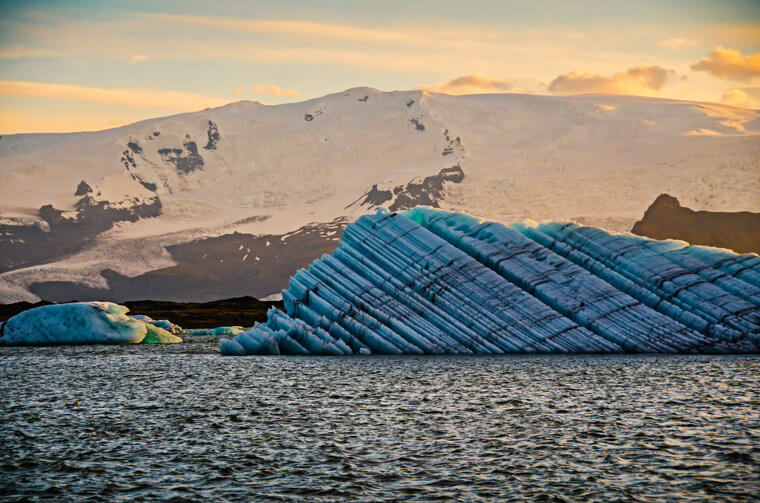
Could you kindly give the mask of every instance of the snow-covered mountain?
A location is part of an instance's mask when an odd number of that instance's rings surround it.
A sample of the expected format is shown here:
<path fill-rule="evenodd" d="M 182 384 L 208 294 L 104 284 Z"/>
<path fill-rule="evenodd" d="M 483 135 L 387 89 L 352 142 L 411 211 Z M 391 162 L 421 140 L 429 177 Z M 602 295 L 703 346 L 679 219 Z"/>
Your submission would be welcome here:
<path fill-rule="evenodd" d="M 455 96 L 418 91 L 382 92 L 368 88 L 357 88 L 305 102 L 273 106 L 239 101 L 219 108 L 149 120 L 114 129 L 90 133 L 9 135 L 0 138 L 0 302 L 42 298 L 53 300 L 128 299 L 206 300 L 247 294 L 261 297 L 277 292 L 295 270 L 334 247 L 345 223 L 381 205 L 394 210 L 425 204 L 468 213 L 508 223 L 525 219 L 572 219 L 614 230 L 628 230 L 658 195 L 667 192 L 692 209 L 726 211 L 760 211 L 760 115 L 758 111 L 713 104 L 618 96 L 555 97 L 511 94 Z"/>

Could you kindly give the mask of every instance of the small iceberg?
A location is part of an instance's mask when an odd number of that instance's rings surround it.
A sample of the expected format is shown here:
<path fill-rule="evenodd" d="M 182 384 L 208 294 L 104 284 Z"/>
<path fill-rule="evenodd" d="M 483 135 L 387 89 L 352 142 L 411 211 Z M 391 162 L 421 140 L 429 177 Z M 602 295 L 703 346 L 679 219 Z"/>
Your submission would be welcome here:
<path fill-rule="evenodd" d="M 150 316 L 144 315 L 130 315 L 130 317 L 136 320 L 142 321 L 163 329 L 175 335 L 183 334 L 185 332 L 183 328 L 165 319 L 161 320 L 153 320 Z"/>
<path fill-rule="evenodd" d="M 177 343 L 183 341 L 177 335 L 148 321 L 127 315 L 129 309 L 124 306 L 108 302 L 79 302 L 81 303 L 56 304 L 30 309 L 19 314 L 0 324 L 0 345 L 61 345 L 159 343 Z"/>
<path fill-rule="evenodd" d="M 182 332 L 186 335 L 198 337 L 203 337 L 234 336 L 245 331 L 244 327 L 238 326 L 219 326 L 221 327 L 209 328 L 205 328 L 187 329 Z"/>

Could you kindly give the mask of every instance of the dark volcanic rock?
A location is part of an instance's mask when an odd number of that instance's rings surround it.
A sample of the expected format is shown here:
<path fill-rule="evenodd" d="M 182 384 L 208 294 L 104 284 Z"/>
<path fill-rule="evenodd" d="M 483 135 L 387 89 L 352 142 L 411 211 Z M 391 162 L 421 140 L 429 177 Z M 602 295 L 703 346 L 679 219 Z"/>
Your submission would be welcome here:
<path fill-rule="evenodd" d="M 185 303 L 145 300 L 123 302 L 130 310 L 130 314 L 135 315 L 139 314 L 149 316 L 155 319 L 167 319 L 185 328 L 212 328 L 220 326 L 251 326 L 256 322 L 266 321 L 266 311 L 272 306 L 282 308 L 282 301 L 263 301 L 247 296 L 243 297 L 219 300 L 203 303 Z M 0 304 L 0 322 L 5 321 L 19 313 L 32 308 L 53 304 L 49 301 L 41 301 L 37 303 L 21 302 L 9 304 Z"/>
<path fill-rule="evenodd" d="M 379 206 L 393 198 L 393 193 L 389 190 L 384 190 L 378 189 L 378 185 L 373 185 L 371 189 L 367 193 L 363 194 L 361 198 L 347 207 L 351 206 L 357 202 L 362 206 L 367 205 L 371 207 L 375 206 Z"/>
<path fill-rule="evenodd" d="M 143 201 L 137 199 L 121 201 L 117 206 L 107 201 L 97 201 L 89 195 L 85 195 L 75 204 L 75 212 L 70 215 L 49 205 L 42 206 L 38 213 L 39 217 L 48 224 L 49 230 L 40 225 L 14 225 L 0 224 L 0 272 L 43 263 L 60 256 L 81 250 L 98 234 L 111 228 L 116 221 L 135 221 L 141 218 L 155 217 L 161 214 L 162 206 L 158 197 Z"/>
<path fill-rule="evenodd" d="M 211 150 L 215 150 L 218 142 L 221 138 L 218 130 L 217 124 L 209 120 L 207 133 L 208 139 L 207 143 L 204 147 L 204 149 Z"/>
<path fill-rule="evenodd" d="M 422 131 L 426 130 L 424 125 L 421 121 L 421 117 L 419 118 L 414 118 L 409 121 L 412 125 L 414 125 L 417 131 Z"/>
<path fill-rule="evenodd" d="M 184 174 L 203 168 L 204 164 L 204 159 L 198 154 L 198 148 L 196 143 L 187 138 L 183 143 L 183 149 L 177 148 L 164 148 L 158 149 L 158 152 L 164 162 L 174 165 L 176 170 Z"/>
<path fill-rule="evenodd" d="M 289 278 L 296 270 L 335 248 L 346 222 L 339 220 L 330 223 L 306 225 L 290 235 L 256 235 L 235 233 L 213 238 L 202 239 L 167 247 L 168 251 L 178 265 L 152 271 L 130 278 L 110 269 L 100 272 L 109 285 L 108 289 L 93 288 L 69 282 L 50 281 L 31 284 L 29 290 L 42 298 L 57 301 L 65 301 L 74 298 L 81 300 L 107 300 L 122 301 L 126 299 L 144 298 L 180 301 L 204 301 L 214 299 L 250 295 L 262 297 L 278 291 L 287 286 Z"/>
<path fill-rule="evenodd" d="M 453 139 L 449 136 L 449 132 L 447 128 L 444 132 L 444 135 L 447 142 L 447 146 L 443 149 L 442 155 L 445 156 L 450 155 L 456 152 L 464 153 L 464 147 L 462 146 L 460 136 Z"/>
<path fill-rule="evenodd" d="M 131 141 L 127 143 L 127 147 L 134 153 L 139 154 L 143 152 L 143 150 L 139 143 L 135 141 Z"/>
<path fill-rule="evenodd" d="M 356 205 L 374 207 L 380 206 L 390 201 L 394 201 L 387 207 L 392 211 L 399 211 L 421 205 L 439 207 L 439 201 L 443 196 L 444 182 L 460 183 L 464 180 L 465 176 L 459 164 L 451 167 L 441 169 L 438 174 L 426 177 L 420 182 L 410 182 L 405 185 L 399 185 L 390 190 L 379 189 L 376 184 L 357 200 L 350 204 L 346 208 Z"/>
<path fill-rule="evenodd" d="M 25 301 L 7 304 L 0 304 L 0 322 L 5 321 L 19 313 L 29 309 L 52 304 L 52 302 L 43 300 L 36 303 L 31 303 Z"/>
<path fill-rule="evenodd" d="M 89 193 L 92 193 L 93 191 L 91 187 L 86 181 L 82 180 L 77 187 L 77 188 L 74 194 L 76 196 L 83 196 Z"/>
<path fill-rule="evenodd" d="M 394 189 L 394 193 L 396 197 L 395 201 L 388 207 L 392 211 L 398 211 L 415 207 L 421 205 L 426 205 L 434 207 L 439 207 L 438 201 L 442 196 L 443 182 L 461 183 L 464 178 L 464 174 L 460 166 L 457 165 L 450 168 L 444 168 L 436 175 L 426 177 L 422 182 L 418 183 L 411 182 L 405 186 L 399 186 Z"/>
<path fill-rule="evenodd" d="M 249 327 L 255 323 L 266 320 L 266 311 L 273 306 L 278 308 L 282 306 L 282 301 L 262 301 L 250 296 L 213 301 L 202 303 L 184 303 L 146 300 L 142 301 L 131 301 L 123 303 L 130 309 L 130 314 L 141 314 L 149 316 L 155 319 L 167 319 L 185 328 L 212 328 L 222 326 L 238 326 Z"/>
<path fill-rule="evenodd" d="M 676 198 L 666 194 L 661 194 L 646 211 L 642 220 L 636 223 L 632 229 L 633 233 L 655 239 L 679 239 L 691 243 L 731 249 L 739 253 L 760 253 L 760 213 L 744 212 L 721 212 L 695 211 L 681 206 Z"/>
<path fill-rule="evenodd" d="M 128 148 L 123 151 L 122 154 L 121 161 L 126 169 L 131 173 L 130 169 L 136 167 L 136 162 L 134 158 L 133 152 Z M 134 179 L 134 174 L 133 177 Z"/>

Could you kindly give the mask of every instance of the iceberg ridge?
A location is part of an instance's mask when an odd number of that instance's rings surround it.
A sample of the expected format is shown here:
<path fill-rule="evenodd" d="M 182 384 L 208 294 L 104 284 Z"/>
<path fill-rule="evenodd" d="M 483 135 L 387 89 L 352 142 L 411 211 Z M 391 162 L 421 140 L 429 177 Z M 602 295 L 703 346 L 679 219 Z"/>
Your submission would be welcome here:
<path fill-rule="evenodd" d="M 295 273 L 283 293 L 285 312 L 270 308 L 267 321 L 220 343 L 221 353 L 230 355 L 277 354 L 314 355 L 391 354 L 619 353 L 751 353 L 760 351 L 760 257 L 669 240 L 658 241 L 627 234 L 616 234 L 570 222 L 503 224 L 481 220 L 472 216 L 422 206 L 404 212 L 367 215 L 346 227 L 337 249 Z"/>

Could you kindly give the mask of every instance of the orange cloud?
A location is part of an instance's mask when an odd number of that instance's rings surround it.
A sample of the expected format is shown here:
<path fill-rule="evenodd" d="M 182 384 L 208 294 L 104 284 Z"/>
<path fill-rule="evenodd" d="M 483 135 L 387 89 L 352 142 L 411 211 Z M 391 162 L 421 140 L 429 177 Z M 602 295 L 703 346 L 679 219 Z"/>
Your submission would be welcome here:
<path fill-rule="evenodd" d="M 299 91 L 294 89 L 285 89 L 273 84 L 255 83 L 250 88 L 240 87 L 233 88 L 233 91 L 238 94 L 244 94 L 249 93 L 257 95 L 261 95 L 285 97 L 298 97 L 301 95 Z"/>
<path fill-rule="evenodd" d="M 0 96 L 7 96 L 27 98 L 37 98 L 90 103 L 114 105 L 128 108 L 184 111 L 224 105 L 230 101 L 224 98 L 177 91 L 165 91 L 142 88 L 98 88 L 61 84 L 55 84 L 19 81 L 0 81 Z"/>
<path fill-rule="evenodd" d="M 72 121 L 72 113 L 63 114 L 59 111 L 54 111 L 43 115 L 37 114 L 31 114 L 26 111 L 12 111 L 4 110 L 0 117 L 0 132 L 6 134 L 52 132 L 68 132 L 97 131 L 117 127 L 148 118 L 149 114 L 138 116 L 129 115 L 120 119 L 87 113 L 80 110 L 75 114 L 76 120 Z"/>
<path fill-rule="evenodd" d="M 461 76 L 445 82 L 440 82 L 430 86 L 421 86 L 418 88 L 430 91 L 451 94 L 474 94 L 496 92 L 517 91 L 516 80 L 510 79 L 501 80 L 477 74 L 470 74 L 472 75 Z"/>
<path fill-rule="evenodd" d="M 694 47 L 698 45 L 697 41 L 692 39 L 688 39 L 677 37 L 675 38 L 671 38 L 659 41 L 657 44 L 659 47 L 671 50 L 678 50 L 687 47 Z"/>
<path fill-rule="evenodd" d="M 760 53 L 752 55 L 743 55 L 740 51 L 735 49 L 725 48 L 719 45 L 706 57 L 695 64 L 691 65 L 691 69 L 695 71 L 705 71 L 717 77 L 727 79 L 741 81 L 749 81 L 756 77 L 760 76 Z"/>
<path fill-rule="evenodd" d="M 674 71 L 657 66 L 647 65 L 641 65 L 631 68 L 624 72 L 614 74 L 610 76 L 577 71 L 572 72 L 558 76 L 550 83 L 548 90 L 557 94 L 581 94 L 585 93 L 618 94 L 653 95 L 662 89 L 670 78 L 677 76 Z"/>
<path fill-rule="evenodd" d="M 747 87 L 745 88 L 741 88 L 731 89 L 721 94 L 721 103 L 750 108 L 760 108 L 760 87 Z"/>
<path fill-rule="evenodd" d="M 285 19 L 275 20 L 201 16 L 155 13 L 145 15 L 145 18 L 165 22 L 187 24 L 193 26 L 207 27 L 224 31 L 257 33 L 294 38 L 335 40 L 355 42 L 362 44 L 394 44 L 405 46 L 435 47 L 439 49 L 443 47 L 488 47 L 485 41 L 494 38 L 494 34 L 482 30 L 468 29 L 460 27 L 456 30 L 446 29 L 429 29 L 416 26 L 415 29 L 367 27 L 347 24 L 329 23 Z"/>
<path fill-rule="evenodd" d="M 137 54 L 133 54 L 130 59 L 130 63 L 135 64 L 149 60 L 149 57 L 145 55 Z"/>
<path fill-rule="evenodd" d="M 12 46 L 10 47 L 0 47 L 0 59 L 14 59 L 37 58 L 55 57 L 63 55 L 60 51 L 51 49 L 45 49 L 17 46 Z"/>

